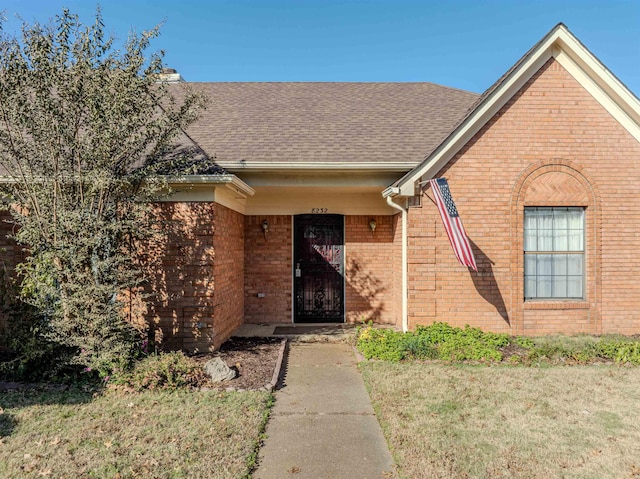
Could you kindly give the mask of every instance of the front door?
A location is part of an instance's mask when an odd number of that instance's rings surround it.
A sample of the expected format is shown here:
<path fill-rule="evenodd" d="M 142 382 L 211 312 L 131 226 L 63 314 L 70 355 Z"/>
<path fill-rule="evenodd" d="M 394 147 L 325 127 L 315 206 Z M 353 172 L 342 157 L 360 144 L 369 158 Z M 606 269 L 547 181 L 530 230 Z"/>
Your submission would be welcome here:
<path fill-rule="evenodd" d="M 344 231 L 343 216 L 339 215 L 296 215 L 294 221 L 294 322 L 312 323 L 317 322 L 344 322 Z"/>

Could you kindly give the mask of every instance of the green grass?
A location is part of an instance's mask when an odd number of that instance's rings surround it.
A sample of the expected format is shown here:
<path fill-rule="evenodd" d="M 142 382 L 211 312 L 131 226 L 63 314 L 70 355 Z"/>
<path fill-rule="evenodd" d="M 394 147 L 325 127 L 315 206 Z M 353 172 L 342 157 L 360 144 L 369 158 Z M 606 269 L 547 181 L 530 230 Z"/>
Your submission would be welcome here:
<path fill-rule="evenodd" d="M 223 392 L 149 392 L 120 395 L 112 393 L 97 397 L 77 392 L 0 392 L 0 478 L 39 477 L 67 478 L 71 477 L 124 478 L 239 478 L 247 476 L 263 431 L 271 399 L 270 393 L 260 392 L 229 393 Z"/>
<path fill-rule="evenodd" d="M 399 468 L 400 476 L 406 478 L 541 478 L 609 479 L 640 478 L 640 368 L 607 365 L 526 367 L 482 366 L 409 362 L 399 363 L 377 361 L 360 364 L 375 409 Z"/>

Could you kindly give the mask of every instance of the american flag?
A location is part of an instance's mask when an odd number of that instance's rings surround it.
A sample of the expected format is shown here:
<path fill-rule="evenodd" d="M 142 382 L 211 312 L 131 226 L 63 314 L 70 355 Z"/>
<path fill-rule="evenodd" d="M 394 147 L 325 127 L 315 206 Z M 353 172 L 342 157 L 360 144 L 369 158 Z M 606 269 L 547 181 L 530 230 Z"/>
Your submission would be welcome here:
<path fill-rule="evenodd" d="M 435 201 L 452 247 L 457 258 L 460 263 L 477 271 L 475 259 L 468 239 L 457 210 L 449 189 L 446 178 L 430 179 L 430 184 L 434 193 Z"/>

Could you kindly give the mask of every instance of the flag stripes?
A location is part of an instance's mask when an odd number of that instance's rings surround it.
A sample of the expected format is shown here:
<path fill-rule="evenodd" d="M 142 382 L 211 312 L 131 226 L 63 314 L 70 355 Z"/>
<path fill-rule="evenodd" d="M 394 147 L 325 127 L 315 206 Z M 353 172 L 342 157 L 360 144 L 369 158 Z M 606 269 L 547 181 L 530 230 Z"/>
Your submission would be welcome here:
<path fill-rule="evenodd" d="M 468 239 L 449 189 L 446 178 L 430 179 L 430 184 L 434 194 L 435 201 L 453 250 L 459 262 L 463 265 L 471 268 L 477 272 L 477 267 L 473 253 Z"/>

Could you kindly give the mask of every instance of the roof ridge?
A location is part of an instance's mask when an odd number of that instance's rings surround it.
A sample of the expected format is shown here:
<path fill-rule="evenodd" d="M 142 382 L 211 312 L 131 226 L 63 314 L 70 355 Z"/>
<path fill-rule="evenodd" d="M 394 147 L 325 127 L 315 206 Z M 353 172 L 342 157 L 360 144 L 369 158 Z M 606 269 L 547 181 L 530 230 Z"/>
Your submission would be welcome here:
<path fill-rule="evenodd" d="M 193 85 L 373 85 L 428 85 L 468 93 L 473 93 L 479 96 L 479 93 L 460 88 L 428 81 L 187 81 L 182 84 Z"/>

